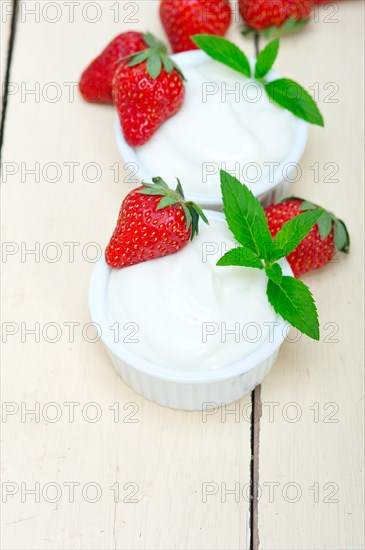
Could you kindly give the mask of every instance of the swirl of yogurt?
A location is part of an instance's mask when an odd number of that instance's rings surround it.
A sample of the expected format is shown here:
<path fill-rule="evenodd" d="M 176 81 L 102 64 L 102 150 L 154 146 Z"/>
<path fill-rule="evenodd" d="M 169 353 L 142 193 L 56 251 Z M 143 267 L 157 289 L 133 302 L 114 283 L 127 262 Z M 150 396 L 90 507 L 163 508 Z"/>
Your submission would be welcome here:
<path fill-rule="evenodd" d="M 219 170 L 224 168 L 253 188 L 255 184 L 270 177 L 274 168 L 283 162 L 292 149 L 297 121 L 293 114 L 270 101 L 262 85 L 256 81 L 245 76 L 216 61 L 209 60 L 197 66 L 182 66 L 186 79 L 186 96 L 183 106 L 175 116 L 166 121 L 148 143 L 134 150 L 138 158 L 149 174 L 158 174 L 168 180 L 175 178 L 177 174 L 183 183 L 186 194 L 220 194 Z"/>
<path fill-rule="evenodd" d="M 121 338 L 119 345 L 128 345 L 130 351 L 161 366 L 183 369 L 215 369 L 238 361 L 252 352 L 269 338 L 270 324 L 275 322 L 276 315 L 266 296 L 267 277 L 262 270 L 240 267 L 217 267 L 216 263 L 221 256 L 236 245 L 224 219 L 211 217 L 209 226 L 201 224 L 199 235 L 178 253 L 119 270 L 113 270 L 110 276 L 108 291 L 108 313 L 110 323 L 118 323 Z M 132 339 L 124 330 L 131 326 L 139 328 Z"/>

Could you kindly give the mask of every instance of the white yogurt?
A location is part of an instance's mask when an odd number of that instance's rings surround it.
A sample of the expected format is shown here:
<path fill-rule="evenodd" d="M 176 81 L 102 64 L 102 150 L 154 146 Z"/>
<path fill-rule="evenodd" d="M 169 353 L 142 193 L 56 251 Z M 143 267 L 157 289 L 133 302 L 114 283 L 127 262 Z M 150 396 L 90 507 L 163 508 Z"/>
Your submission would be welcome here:
<path fill-rule="evenodd" d="M 138 355 L 162 366 L 187 369 L 213 369 L 230 364 L 248 355 L 269 338 L 270 324 L 276 320 L 276 315 L 266 296 L 267 279 L 265 273 L 256 269 L 237 267 L 217 267 L 216 262 L 228 250 L 236 245 L 225 221 L 210 220 L 210 226 L 201 223 L 199 236 L 178 253 L 120 270 L 113 270 L 110 277 L 108 292 L 108 311 L 110 323 L 119 329 L 120 343 Z M 136 333 L 130 338 L 131 331 Z"/>
<path fill-rule="evenodd" d="M 219 170 L 224 168 L 251 187 L 271 176 L 275 167 L 283 162 L 293 147 L 297 120 L 290 112 L 272 103 L 261 85 L 224 65 L 215 61 L 209 61 L 197 66 L 182 67 L 186 78 L 186 97 L 180 112 L 163 124 L 149 142 L 134 151 L 148 173 L 158 175 L 170 181 L 178 176 L 182 182 L 187 194 L 220 194 Z"/>

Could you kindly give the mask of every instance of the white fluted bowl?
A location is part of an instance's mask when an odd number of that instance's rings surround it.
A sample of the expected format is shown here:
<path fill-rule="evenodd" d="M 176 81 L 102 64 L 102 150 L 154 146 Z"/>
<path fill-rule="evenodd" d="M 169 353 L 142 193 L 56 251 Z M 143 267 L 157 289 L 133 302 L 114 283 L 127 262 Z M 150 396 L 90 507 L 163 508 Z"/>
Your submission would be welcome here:
<path fill-rule="evenodd" d="M 252 391 L 269 372 L 276 359 L 280 347 L 288 331 L 288 324 L 278 315 L 275 320 L 277 324 L 272 331 L 272 337 L 262 341 L 261 345 L 244 358 L 226 366 L 211 370 L 187 370 L 166 367 L 147 360 L 134 353 L 128 344 L 121 342 L 116 343 L 114 331 L 110 330 L 110 321 L 108 317 L 108 290 L 109 280 L 112 270 L 106 263 L 104 257 L 94 266 L 89 289 L 89 307 L 91 318 L 97 329 L 116 371 L 131 388 L 144 397 L 161 405 L 176 409 L 187 410 L 201 410 L 206 403 L 220 405 L 234 402 Z M 224 217 L 220 212 L 204 211 L 208 218 L 226 223 Z M 281 263 L 284 275 L 292 275 L 291 268 L 285 259 Z M 176 354 L 183 353 L 183 350 L 176 349 Z"/>
<path fill-rule="evenodd" d="M 253 193 L 265 207 L 288 194 L 294 182 L 293 176 L 305 150 L 308 139 L 308 124 L 303 120 L 296 118 L 295 135 L 291 150 L 281 164 L 272 168 L 272 172 L 269 176 L 251 184 L 245 182 L 251 189 Z M 135 148 L 129 146 L 125 140 L 117 113 L 115 119 L 115 136 L 118 149 L 122 158 L 127 166 L 131 167 L 136 187 L 142 181 L 151 181 L 152 177 L 163 173 L 163 157 L 161 153 L 161 165 L 160 174 L 151 174 L 141 161 Z M 172 59 L 184 70 L 184 67 L 200 65 L 212 59 L 200 50 L 193 50 L 172 55 Z M 186 193 L 186 197 L 204 207 L 222 207 L 222 201 L 220 193 Z M 275 71 L 270 71 L 266 77 L 269 82 L 282 77 Z M 251 66 L 255 66 L 255 60 L 250 60 Z M 272 159 L 267 159 L 268 163 Z"/>

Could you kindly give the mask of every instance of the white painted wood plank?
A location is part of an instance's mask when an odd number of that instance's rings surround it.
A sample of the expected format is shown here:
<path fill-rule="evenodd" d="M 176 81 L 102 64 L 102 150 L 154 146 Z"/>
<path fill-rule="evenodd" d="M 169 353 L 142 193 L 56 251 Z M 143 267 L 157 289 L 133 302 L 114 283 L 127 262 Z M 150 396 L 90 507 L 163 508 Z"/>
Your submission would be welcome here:
<path fill-rule="evenodd" d="M 326 206 L 347 222 L 352 239 L 352 250 L 349 258 L 341 257 L 339 263 L 305 277 L 317 300 L 322 328 L 322 343 L 316 344 L 303 337 L 298 343 L 286 343 L 272 372 L 262 385 L 263 416 L 261 420 L 259 484 L 262 494 L 259 504 L 259 533 L 262 549 L 363 549 L 363 407 L 363 260 L 363 55 L 362 51 L 363 31 L 362 25 L 364 6 L 360 1 L 338 2 L 337 24 L 323 21 L 334 8 L 319 11 L 319 22 L 295 37 L 283 40 L 278 68 L 308 87 L 318 81 L 320 93 L 320 105 L 326 120 L 326 129 L 311 129 L 309 146 L 302 163 L 303 177 L 295 186 L 294 193 Z M 338 181 L 324 181 L 331 173 L 332 167 L 325 167 L 325 163 L 336 163 L 339 167 Z M 310 166 L 318 161 L 320 168 L 320 181 L 316 184 Z M 329 103 L 324 100 L 334 90 L 336 103 Z M 275 492 L 270 501 L 269 484 Z M 296 490 L 300 499 L 294 503 Z M 275 411 L 270 418 L 270 406 Z M 297 416 L 298 422 L 289 422 Z M 338 326 L 338 332 L 330 336 Z"/>
<path fill-rule="evenodd" d="M 88 282 L 93 265 L 84 258 L 96 252 L 87 244 L 93 242 L 104 248 L 113 228 L 121 200 L 126 191 L 122 162 L 119 181 L 115 182 L 111 166 L 120 161 L 113 136 L 113 112 L 111 108 L 88 105 L 69 93 L 85 65 L 115 34 L 133 28 L 161 33 L 156 2 L 138 2 L 137 23 L 114 22 L 113 2 L 100 1 L 101 17 L 97 23 L 89 23 L 80 10 L 86 2 L 75 8 L 75 22 L 68 23 L 68 9 L 61 3 L 61 19 L 52 25 L 44 17 L 55 18 L 55 12 L 41 13 L 39 23 L 29 12 L 35 3 L 26 1 L 27 12 L 19 23 L 11 78 L 19 88 L 9 97 L 4 155 L 6 175 L 3 188 L 3 239 L 19 250 L 3 264 L 3 321 L 17 323 L 6 327 L 19 331 L 3 345 L 3 402 L 14 403 L 14 413 L 3 424 L 3 479 L 16 493 L 3 504 L 3 545 L 7 548 L 85 548 L 155 548 L 228 549 L 248 547 L 248 501 L 241 497 L 237 504 L 231 494 L 222 504 L 220 486 L 245 488 L 249 482 L 250 434 L 248 421 L 235 422 L 231 415 L 224 424 L 218 414 L 203 424 L 200 413 L 175 412 L 147 402 L 133 392 L 114 374 L 101 344 L 88 343 L 82 336 L 82 329 L 89 321 L 87 306 Z M 37 323 L 42 331 L 47 323 L 59 323 L 61 339 L 53 344 L 28 334 L 22 344 L 21 332 Z M 125 403 L 136 403 L 138 423 L 114 422 L 110 406 L 120 402 L 122 419 L 133 409 L 122 410 Z M 102 414 L 100 421 L 90 424 L 79 411 L 89 402 L 97 402 Z M 92 481 L 103 492 L 97 503 L 86 502 L 81 490 Z M 219 493 L 202 503 L 202 485 L 205 481 L 218 484 Z M 40 404 L 40 418 L 26 416 L 23 423 L 20 412 L 22 407 L 33 408 L 36 401 Z M 59 421 L 51 424 L 46 417 L 58 410 L 43 408 L 49 402 L 55 402 L 62 413 Z M 133 486 L 122 489 L 126 483 L 138 484 L 137 503 L 124 502 Z M 120 503 L 115 505 L 110 487 L 117 481 L 121 484 Z M 40 503 L 23 491 L 40 483 Z M 94 172 L 85 170 L 89 162 L 98 163 L 101 178 L 93 183 Z M 70 423 L 66 402 L 76 402 L 75 421 Z M 67 482 L 76 482 L 74 503 L 69 502 Z M 67 323 L 76 323 L 74 342 L 69 342 Z M 52 487 L 62 491 L 60 501 L 52 503 Z M 40 256 L 24 255 L 26 250 L 39 246 Z M 74 262 L 69 257 L 70 246 L 63 243 L 76 243 Z M 74 181 L 70 176 L 68 163 L 76 163 Z M 61 258 L 53 264 L 48 259 L 61 250 Z M 40 178 L 25 172 L 32 168 L 40 171 Z M 91 7 L 87 17 L 96 17 Z M 47 248 L 53 241 L 59 248 Z"/>

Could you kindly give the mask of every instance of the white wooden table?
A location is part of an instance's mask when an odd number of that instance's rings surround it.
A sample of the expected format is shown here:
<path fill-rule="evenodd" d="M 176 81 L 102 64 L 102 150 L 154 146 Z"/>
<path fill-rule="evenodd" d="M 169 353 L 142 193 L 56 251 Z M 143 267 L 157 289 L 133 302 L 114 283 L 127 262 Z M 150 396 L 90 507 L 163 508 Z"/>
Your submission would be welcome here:
<path fill-rule="evenodd" d="M 173 411 L 154 405 L 135 394 L 116 376 L 100 343 L 92 343 L 94 333 L 88 325 L 87 288 L 97 247 L 104 247 L 112 230 L 126 185 L 113 134 L 113 109 L 82 103 L 75 87 L 83 67 L 114 35 L 128 29 L 148 30 L 163 38 L 157 1 L 41 2 L 22 1 L 17 20 L 2 151 L 3 296 L 2 307 L 2 544 L 4 549 L 251 549 L 363 549 L 363 307 L 363 27 L 364 4 L 359 0 L 345 0 L 337 8 L 321 9 L 306 31 L 283 39 L 277 69 L 315 91 L 326 120 L 326 129 L 311 128 L 309 145 L 302 162 L 303 175 L 293 192 L 322 204 L 347 221 L 352 239 L 351 255 L 306 278 L 315 295 L 319 308 L 323 338 L 319 344 L 306 339 L 284 345 L 274 369 L 258 391 L 225 410 L 203 420 L 202 414 Z M 11 23 L 2 10 L 1 63 L 5 62 Z M 253 40 L 240 37 L 238 24 L 232 26 L 229 36 L 253 55 Z M 251 399 L 255 401 L 255 423 L 250 419 Z M 314 165 L 319 169 L 319 181 L 315 181 Z"/>

